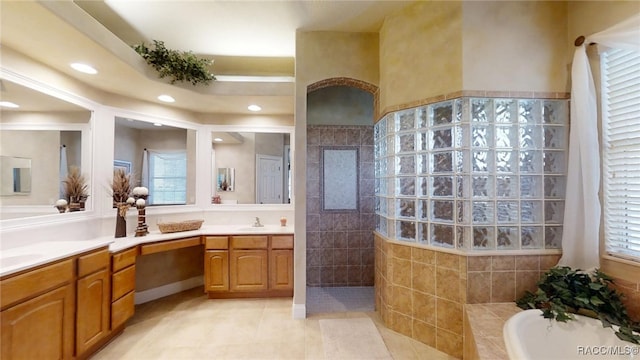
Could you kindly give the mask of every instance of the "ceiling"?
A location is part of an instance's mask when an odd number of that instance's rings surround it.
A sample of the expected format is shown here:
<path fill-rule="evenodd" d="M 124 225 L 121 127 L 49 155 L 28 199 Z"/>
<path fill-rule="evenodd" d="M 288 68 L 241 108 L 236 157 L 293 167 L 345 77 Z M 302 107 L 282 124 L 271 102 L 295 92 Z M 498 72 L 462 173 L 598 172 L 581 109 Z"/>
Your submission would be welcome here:
<path fill-rule="evenodd" d="M 408 1 L 170 1 L 149 0 L 128 1 L 48 1 L 38 2 L 4 1 L 0 2 L 1 44 L 10 48 L 103 91 L 141 100 L 159 103 L 156 96 L 167 93 L 176 99 L 175 103 L 168 105 L 201 113 L 248 114 L 247 105 L 255 103 L 262 107 L 262 114 L 293 115 L 294 105 L 294 82 L 272 81 L 271 76 L 294 78 L 295 34 L 297 30 L 316 31 L 377 32 L 386 15 L 408 5 Z M 131 45 L 153 40 L 164 41 L 168 48 L 193 52 L 199 56 L 213 59 L 212 73 L 222 78 L 208 86 L 172 85 L 158 77 L 132 49 Z M 90 63 L 98 69 L 98 75 L 81 74 L 71 69 L 69 64 L 78 61 Z M 238 82 L 222 81 L 223 75 L 259 76 L 261 81 Z"/>

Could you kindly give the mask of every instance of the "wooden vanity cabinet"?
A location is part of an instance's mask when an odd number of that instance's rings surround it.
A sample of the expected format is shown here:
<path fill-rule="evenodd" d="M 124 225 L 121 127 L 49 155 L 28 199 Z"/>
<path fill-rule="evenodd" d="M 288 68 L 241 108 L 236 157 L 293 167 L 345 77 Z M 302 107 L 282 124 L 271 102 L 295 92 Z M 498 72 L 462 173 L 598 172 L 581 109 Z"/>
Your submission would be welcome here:
<path fill-rule="evenodd" d="M 225 292 L 229 291 L 229 261 L 228 240 L 228 236 L 206 236 L 204 239 L 205 248 L 204 257 L 205 292 Z"/>
<path fill-rule="evenodd" d="M 74 357 L 75 285 L 74 279 L 75 264 L 72 258 L 0 280 L 0 319 L 1 327 L 0 356 L 3 360 L 18 359 L 68 359 Z"/>
<path fill-rule="evenodd" d="M 111 263 L 112 272 L 111 305 L 111 329 L 115 330 L 124 325 L 125 322 L 134 315 L 135 304 L 134 300 L 135 288 L 135 263 L 138 252 L 138 247 L 135 247 L 112 254 Z"/>
<path fill-rule="evenodd" d="M 109 335 L 110 329 L 111 286 L 110 265 L 110 254 L 108 248 L 77 257 L 76 329 L 76 355 L 81 356 L 98 344 Z"/>
<path fill-rule="evenodd" d="M 230 291 L 235 292 L 255 292 L 266 291 L 268 288 L 268 236 L 231 236 L 230 264 Z"/>
<path fill-rule="evenodd" d="M 271 238 L 271 246 L 269 254 L 269 288 L 273 290 L 293 290 L 293 236 L 289 235 L 273 235 Z"/>

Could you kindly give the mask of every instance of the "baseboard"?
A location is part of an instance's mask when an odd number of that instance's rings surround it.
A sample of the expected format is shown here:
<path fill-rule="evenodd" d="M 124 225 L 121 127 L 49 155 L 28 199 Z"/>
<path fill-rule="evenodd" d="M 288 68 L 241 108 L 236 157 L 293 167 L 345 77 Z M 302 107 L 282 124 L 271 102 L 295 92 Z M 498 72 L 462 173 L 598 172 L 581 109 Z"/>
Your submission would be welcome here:
<path fill-rule="evenodd" d="M 294 303 L 292 307 L 292 313 L 293 319 L 305 319 L 306 317 L 306 304 L 296 304 Z"/>
<path fill-rule="evenodd" d="M 135 303 L 136 305 L 145 303 L 151 301 L 186 290 L 203 285 L 204 283 L 204 277 L 202 275 L 164 285 L 159 287 L 146 290 L 135 293 Z"/>

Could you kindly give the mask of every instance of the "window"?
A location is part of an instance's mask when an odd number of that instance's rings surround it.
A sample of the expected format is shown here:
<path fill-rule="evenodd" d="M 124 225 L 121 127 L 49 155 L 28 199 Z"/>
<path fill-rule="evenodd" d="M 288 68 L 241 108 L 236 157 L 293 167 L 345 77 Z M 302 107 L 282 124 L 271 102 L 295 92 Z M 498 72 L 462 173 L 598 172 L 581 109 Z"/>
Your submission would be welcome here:
<path fill-rule="evenodd" d="M 155 152 L 149 151 L 149 205 L 186 204 L 187 160 L 186 152 Z"/>
<path fill-rule="evenodd" d="M 614 49 L 602 54 L 602 108 L 603 130 L 603 172 L 605 245 L 608 254 L 640 262 L 640 52 L 626 50 Z"/>

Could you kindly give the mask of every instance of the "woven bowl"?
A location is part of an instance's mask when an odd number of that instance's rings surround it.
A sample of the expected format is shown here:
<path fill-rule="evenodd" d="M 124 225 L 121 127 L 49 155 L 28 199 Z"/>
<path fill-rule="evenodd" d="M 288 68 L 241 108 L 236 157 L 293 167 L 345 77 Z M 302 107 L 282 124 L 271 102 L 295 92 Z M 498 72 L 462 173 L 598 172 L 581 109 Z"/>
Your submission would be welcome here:
<path fill-rule="evenodd" d="M 185 231 L 196 230 L 200 228 L 204 220 L 184 220 L 186 221 L 175 222 L 159 223 L 157 224 L 161 233 L 169 233 L 180 232 Z"/>

